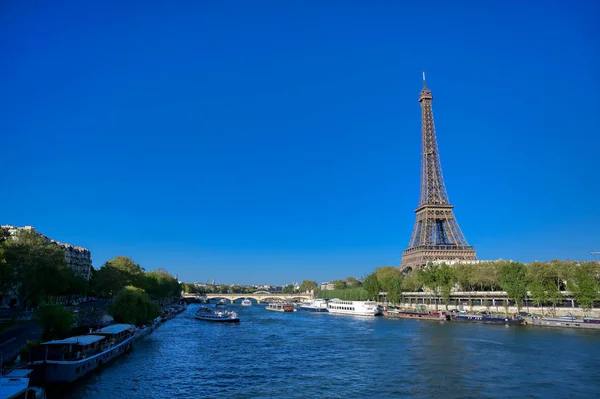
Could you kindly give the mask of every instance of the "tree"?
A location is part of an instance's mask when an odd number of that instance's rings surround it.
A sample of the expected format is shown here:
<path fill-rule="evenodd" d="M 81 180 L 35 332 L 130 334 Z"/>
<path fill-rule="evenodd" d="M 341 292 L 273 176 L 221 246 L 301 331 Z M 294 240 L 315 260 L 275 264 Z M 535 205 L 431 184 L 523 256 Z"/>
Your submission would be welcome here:
<path fill-rule="evenodd" d="M 159 269 L 154 271 L 146 273 L 143 278 L 143 283 L 142 287 L 152 298 L 163 299 L 177 296 L 177 297 L 181 295 L 182 287 L 180 283 L 171 275 L 163 269 Z"/>
<path fill-rule="evenodd" d="M 346 281 L 342 280 L 335 280 L 334 283 L 334 289 L 337 290 L 343 290 L 343 289 L 347 288 L 346 283 Z"/>
<path fill-rule="evenodd" d="M 350 276 L 346 278 L 346 287 L 351 288 L 356 288 L 362 286 L 362 284 L 360 280 L 355 277 Z"/>
<path fill-rule="evenodd" d="M 436 301 L 436 308 L 437 310 L 438 298 L 443 288 L 443 280 L 442 273 L 447 273 L 441 271 L 442 265 L 434 264 L 429 264 L 422 270 L 422 276 L 424 285 L 432 292 Z M 443 266 L 448 267 L 445 263 Z"/>
<path fill-rule="evenodd" d="M 395 304 L 399 302 L 402 291 L 402 285 L 401 285 L 403 277 L 401 272 L 397 267 L 389 266 L 383 266 L 375 269 L 374 273 L 378 282 L 378 290 L 387 292 L 387 297 L 388 301 Z"/>
<path fill-rule="evenodd" d="M 72 311 L 67 309 L 60 305 L 48 305 L 42 306 L 36 311 L 36 316 L 37 320 L 43 329 L 42 340 L 62 339 L 65 338 L 75 323 L 75 318 Z"/>
<path fill-rule="evenodd" d="M 595 266 L 583 263 L 575 268 L 573 275 L 569 283 L 569 289 L 573 294 L 576 301 L 585 311 L 589 311 L 593 307 L 594 301 L 598 300 L 598 294 L 599 288 L 598 283 L 595 277 L 596 273 Z"/>
<path fill-rule="evenodd" d="M 529 289 L 532 300 L 536 303 L 538 307 L 541 306 L 542 314 L 544 313 L 543 306 L 548 300 L 548 297 L 546 287 L 543 281 L 536 277 L 529 286 Z"/>
<path fill-rule="evenodd" d="M 559 287 L 558 287 L 553 284 L 548 284 L 547 289 L 548 301 L 552 304 L 553 308 L 553 314 L 557 313 L 556 312 L 556 305 L 562 303 L 563 299 L 563 297 L 562 292 L 561 292 Z"/>
<path fill-rule="evenodd" d="M 443 263 L 438 269 L 436 275 L 437 283 L 440 287 L 442 296 L 447 310 L 450 302 L 450 296 L 453 288 L 455 284 L 456 280 L 454 269 L 447 264 Z"/>
<path fill-rule="evenodd" d="M 4 255 L 4 244 L 7 239 L 9 239 L 9 234 L 7 230 L 0 225 L 0 292 L 6 292 L 11 288 L 14 283 L 13 269 L 8 263 L 7 265 Z"/>
<path fill-rule="evenodd" d="M 126 286 L 117 294 L 113 302 L 109 307 L 109 312 L 114 318 L 116 322 L 139 325 L 146 324 L 160 315 L 160 311 L 157 305 L 153 303 L 143 289 L 132 286 Z"/>
<path fill-rule="evenodd" d="M 91 287 L 96 296 L 103 297 L 110 297 L 115 295 L 124 287 L 128 285 L 139 287 L 145 287 L 145 278 L 144 269 L 139 265 L 134 262 L 131 258 L 123 256 L 118 256 L 104 263 L 102 267 L 92 275 Z"/>
<path fill-rule="evenodd" d="M 300 286 L 299 291 L 302 292 L 311 292 L 311 291 L 316 294 L 318 291 L 318 285 L 316 281 L 310 280 L 304 280 Z"/>
<path fill-rule="evenodd" d="M 284 294 L 290 294 L 294 293 L 294 285 L 290 284 L 283 287 L 282 292 Z"/>
<path fill-rule="evenodd" d="M 50 241 L 35 231 L 20 230 L 15 240 L 6 240 L 3 244 L 5 262 L 10 269 L 11 283 L 17 287 L 20 303 L 25 306 L 36 303 L 45 296 L 52 295 L 62 292 L 68 287 L 61 275 L 61 270 L 66 268 L 65 255 L 63 248 Z"/>
<path fill-rule="evenodd" d="M 423 286 L 422 271 L 413 269 L 404 276 L 402 280 L 401 287 L 404 292 L 417 292 L 422 290 Z"/>
<path fill-rule="evenodd" d="M 459 263 L 454 266 L 456 280 L 462 291 L 475 291 L 475 276 L 477 272 L 475 264 L 467 263 Z"/>
<path fill-rule="evenodd" d="M 506 292 L 509 299 L 515 302 L 518 310 L 520 309 L 527 293 L 527 280 L 526 275 L 527 271 L 524 265 L 518 262 L 502 262 L 500 265 L 500 283 L 504 291 Z"/>
<path fill-rule="evenodd" d="M 473 265 L 473 273 L 472 277 L 473 281 L 473 286 L 483 291 L 492 291 L 497 290 L 499 286 L 500 276 L 500 264 L 497 262 L 482 262 Z"/>
<path fill-rule="evenodd" d="M 367 294 L 370 299 L 378 300 L 379 291 L 381 291 L 379 282 L 375 272 L 373 272 L 365 277 L 363 281 L 363 287 Z"/>

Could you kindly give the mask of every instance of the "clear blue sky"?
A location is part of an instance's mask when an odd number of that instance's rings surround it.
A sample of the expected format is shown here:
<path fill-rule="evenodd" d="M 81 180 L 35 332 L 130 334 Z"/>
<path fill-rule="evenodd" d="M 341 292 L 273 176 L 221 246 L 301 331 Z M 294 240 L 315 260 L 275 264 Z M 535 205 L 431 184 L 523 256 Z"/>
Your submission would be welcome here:
<path fill-rule="evenodd" d="M 95 268 L 117 254 L 130 256 L 148 270 L 163 266 L 184 280 L 279 284 L 305 279 L 324 280 L 365 275 L 380 265 L 398 265 L 410 238 L 419 191 L 421 69 L 425 69 L 434 97 L 434 113 L 444 176 L 460 226 L 481 259 L 548 260 L 554 258 L 591 259 L 591 250 L 600 250 L 600 115 L 600 6 L 595 1 L 460 2 L 358 2 L 204 1 L 169 4 L 162 2 L 24 2 L 14 0 L 0 4 L 0 146 L 2 166 L 0 224 L 29 225 L 56 239 L 90 248 Z"/>

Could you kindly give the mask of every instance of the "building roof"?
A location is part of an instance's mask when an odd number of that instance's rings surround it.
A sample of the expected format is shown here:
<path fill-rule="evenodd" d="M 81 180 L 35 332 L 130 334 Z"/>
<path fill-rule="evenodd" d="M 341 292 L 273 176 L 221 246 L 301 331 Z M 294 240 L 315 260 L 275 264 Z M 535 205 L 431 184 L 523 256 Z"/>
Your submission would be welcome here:
<path fill-rule="evenodd" d="M 68 338 L 61 340 L 55 340 L 42 343 L 44 345 L 72 345 L 76 344 L 83 345 L 89 345 L 93 343 L 101 340 L 105 338 L 104 336 L 94 335 L 84 335 L 78 336 Z"/>
<path fill-rule="evenodd" d="M 132 325 L 128 324 L 115 324 L 97 330 L 93 333 L 102 334 L 118 334 L 124 331 L 131 330 L 129 329 L 136 328 Z"/>

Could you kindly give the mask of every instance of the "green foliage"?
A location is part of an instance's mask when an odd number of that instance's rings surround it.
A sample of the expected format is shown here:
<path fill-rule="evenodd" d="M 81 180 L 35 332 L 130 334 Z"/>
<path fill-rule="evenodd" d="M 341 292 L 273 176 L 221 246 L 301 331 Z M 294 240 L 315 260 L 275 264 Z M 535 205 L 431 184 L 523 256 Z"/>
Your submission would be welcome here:
<path fill-rule="evenodd" d="M 284 294 L 291 294 L 295 292 L 294 287 L 292 284 L 290 284 L 283 287 L 282 292 Z"/>
<path fill-rule="evenodd" d="M 402 275 L 399 269 L 395 267 L 390 266 L 378 267 L 374 272 L 377 277 L 379 285 L 381 291 L 387 292 L 387 300 L 393 304 L 399 303 L 400 297 L 402 293 L 402 289 L 401 285 L 402 279 Z"/>
<path fill-rule="evenodd" d="M 317 293 L 318 291 L 318 285 L 316 281 L 310 280 L 304 280 L 300 286 L 299 291 L 302 292 L 311 292 Z"/>
<path fill-rule="evenodd" d="M 144 269 L 130 258 L 123 256 L 118 256 L 106 262 L 98 271 L 93 274 L 91 286 L 94 294 L 100 297 L 110 297 L 115 295 L 124 287 L 130 285 L 138 287 L 144 287 L 145 280 Z"/>
<path fill-rule="evenodd" d="M 443 262 L 441 265 L 429 264 L 422 272 L 422 276 L 423 284 L 433 292 L 436 298 L 441 295 L 447 308 L 450 302 L 450 295 L 456 282 L 456 278 L 454 269 Z"/>
<path fill-rule="evenodd" d="M 519 310 L 522 305 L 527 293 L 528 282 L 526 277 L 527 271 L 526 267 L 522 263 L 516 262 L 504 262 L 500 262 L 500 283 L 504 291 L 506 291 L 508 298 L 514 301 Z"/>
<path fill-rule="evenodd" d="M 67 309 L 60 305 L 47 305 L 45 306 L 41 306 L 36 312 L 36 317 L 43 330 L 42 336 L 42 340 L 62 339 L 66 337 L 76 321 L 72 311 Z"/>
<path fill-rule="evenodd" d="M 542 306 L 542 313 L 543 311 L 543 305 L 547 303 L 548 299 L 547 288 L 543 281 L 542 281 L 536 276 L 529 286 L 529 293 L 533 302 L 537 304 L 537 306 Z"/>
<path fill-rule="evenodd" d="M 368 292 L 362 287 L 357 288 L 349 288 L 341 290 L 321 290 L 318 294 L 318 298 L 329 299 L 336 298 L 346 300 L 360 300 L 375 299 L 369 296 Z"/>
<path fill-rule="evenodd" d="M 358 279 L 355 277 L 350 276 L 346 278 L 346 287 L 349 288 L 355 288 L 360 287 L 362 286 L 362 282 Z"/>
<path fill-rule="evenodd" d="M 113 302 L 109 307 L 109 312 L 117 322 L 139 325 L 146 324 L 161 314 L 157 305 L 153 303 L 143 289 L 132 286 L 126 286 L 117 294 Z"/>
<path fill-rule="evenodd" d="M 30 359 L 29 360 L 30 351 L 35 348 L 39 347 L 41 343 L 41 340 L 27 340 L 25 345 L 21 348 L 19 352 L 21 359 L 21 361 L 29 361 Z"/>
<path fill-rule="evenodd" d="M 346 288 L 347 288 L 346 281 L 342 280 L 336 280 L 332 283 L 334 283 L 334 289 L 337 290 L 342 290 Z"/>
<path fill-rule="evenodd" d="M 91 286 L 92 293 L 99 297 L 111 297 L 115 295 L 127 286 L 133 286 L 143 288 L 152 298 L 161 299 L 179 296 L 182 290 L 182 287 L 177 280 L 164 269 L 159 269 L 146 273 L 142 267 L 134 262 L 130 257 L 118 256 L 108 261 L 98 270 L 92 273 Z"/>
<path fill-rule="evenodd" d="M 3 279 L 3 285 L 9 285 L 17 288 L 21 304 L 26 303 L 30 305 L 38 303 L 44 296 L 62 294 L 70 287 L 64 276 L 67 270 L 64 250 L 60 247 L 34 231 L 20 230 L 16 240 L 9 239 L 2 242 L 4 264 L 0 269 Z"/>
<path fill-rule="evenodd" d="M 368 299 L 378 300 L 379 291 L 381 293 L 381 287 L 375 271 L 364 278 L 362 287 L 366 293 Z"/>
<path fill-rule="evenodd" d="M 415 292 L 422 291 L 423 286 L 424 286 L 422 274 L 422 270 L 412 270 L 404 276 L 402 280 L 401 287 L 404 292 Z"/>
<path fill-rule="evenodd" d="M 598 281 L 600 277 L 599 268 L 597 264 L 590 262 L 586 262 L 574 268 L 573 274 L 568 286 L 569 289 L 573 294 L 577 302 L 584 310 L 588 311 L 593 307 L 594 301 L 598 300 L 600 287 Z"/>
<path fill-rule="evenodd" d="M 182 288 L 178 281 L 166 271 L 161 270 L 145 273 L 145 274 L 142 280 L 143 284 L 142 288 L 152 297 L 159 299 L 178 296 L 181 294 Z"/>

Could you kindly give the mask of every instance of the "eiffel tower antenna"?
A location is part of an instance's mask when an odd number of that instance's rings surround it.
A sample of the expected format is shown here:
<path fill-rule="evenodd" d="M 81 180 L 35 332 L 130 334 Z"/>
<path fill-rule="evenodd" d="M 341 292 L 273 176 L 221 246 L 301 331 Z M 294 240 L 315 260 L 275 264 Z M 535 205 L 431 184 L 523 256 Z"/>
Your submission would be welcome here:
<path fill-rule="evenodd" d="M 433 95 L 426 85 L 425 74 L 423 70 L 423 88 L 419 96 L 419 103 L 421 104 L 422 146 L 420 199 L 416 211 L 416 218 L 408 248 L 403 253 L 400 269 L 404 271 L 423 268 L 431 261 L 445 261 L 477 260 L 475 247 L 469 246 L 454 216 L 453 207 L 449 201 L 442 173 L 441 165 L 433 119 L 432 105 Z"/>

